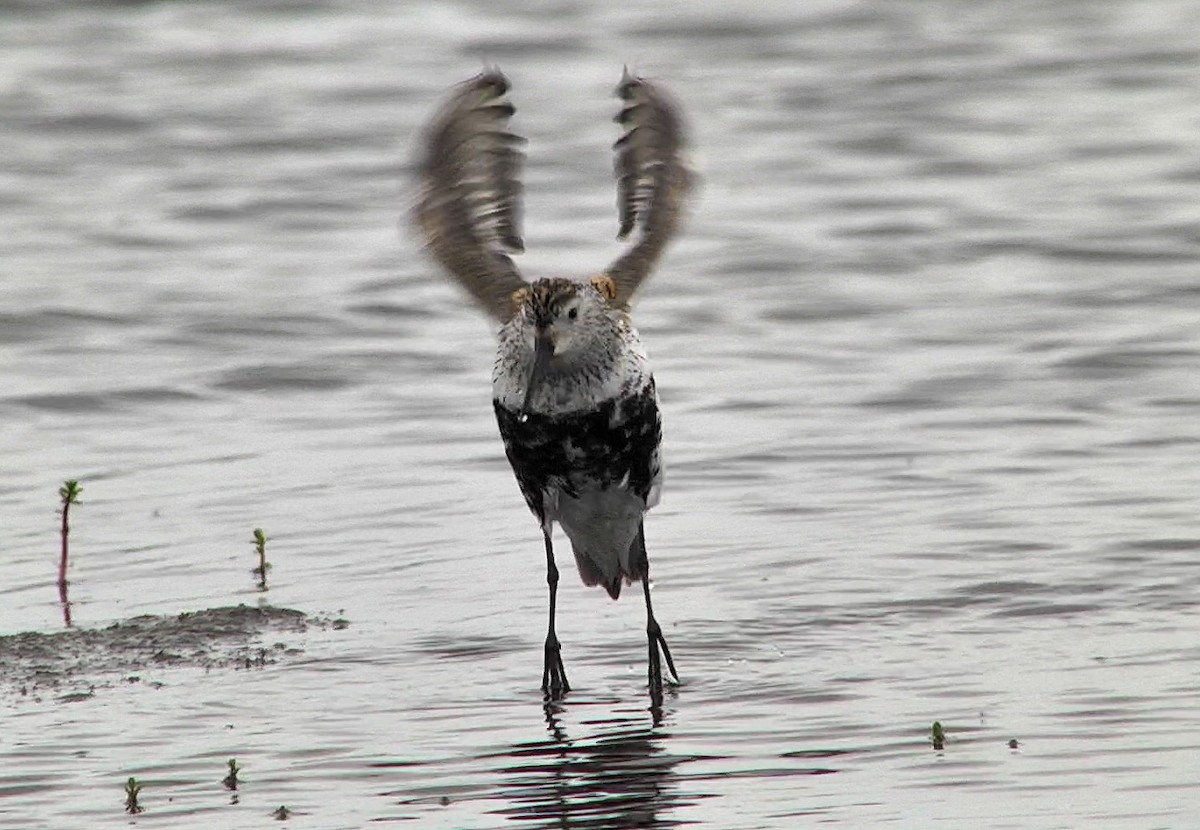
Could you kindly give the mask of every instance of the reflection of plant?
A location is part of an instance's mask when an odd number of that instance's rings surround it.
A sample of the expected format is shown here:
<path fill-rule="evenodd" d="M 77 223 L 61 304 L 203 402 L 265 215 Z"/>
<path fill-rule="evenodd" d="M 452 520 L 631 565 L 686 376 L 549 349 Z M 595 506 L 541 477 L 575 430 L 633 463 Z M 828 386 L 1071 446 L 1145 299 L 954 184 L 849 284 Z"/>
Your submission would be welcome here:
<path fill-rule="evenodd" d="M 138 803 L 138 796 L 142 789 L 142 785 L 137 782 L 135 778 L 131 776 L 128 779 L 125 786 L 126 799 L 125 808 L 126 812 L 132 815 L 143 812 L 144 808 Z"/>
<path fill-rule="evenodd" d="M 229 774 L 223 780 L 223 784 L 227 789 L 236 791 L 239 783 L 238 774 L 241 770 L 234 758 L 228 761 Z"/>
<path fill-rule="evenodd" d="M 266 575 L 271 566 L 266 559 L 265 549 L 267 538 L 261 528 L 255 528 L 253 531 L 254 538 L 252 542 L 255 547 L 259 557 L 259 566 L 252 571 L 259 576 L 259 583 L 258 587 L 260 591 L 267 591 Z"/>
<path fill-rule="evenodd" d="M 58 583 L 61 588 L 67 584 L 66 575 L 68 560 L 69 508 L 72 504 L 81 504 L 78 500 L 81 490 L 77 480 L 67 480 L 59 490 L 62 508 L 61 537 L 61 554 Z"/>
<path fill-rule="evenodd" d="M 931 738 L 932 745 L 935 750 L 943 750 L 945 743 L 945 734 L 941 723 L 937 721 L 932 723 Z"/>

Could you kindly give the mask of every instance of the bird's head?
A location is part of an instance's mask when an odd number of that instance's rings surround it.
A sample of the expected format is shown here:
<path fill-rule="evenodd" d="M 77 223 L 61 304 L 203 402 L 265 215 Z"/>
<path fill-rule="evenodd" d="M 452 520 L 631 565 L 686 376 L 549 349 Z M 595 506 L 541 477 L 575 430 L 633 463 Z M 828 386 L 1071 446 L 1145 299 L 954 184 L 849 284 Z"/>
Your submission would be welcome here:
<path fill-rule="evenodd" d="M 612 352 L 618 311 L 612 303 L 616 293 L 612 280 L 606 276 L 598 276 L 585 283 L 559 278 L 541 279 L 516 292 L 513 298 L 518 308 L 516 318 L 525 342 L 532 353 L 533 363 L 523 409 L 528 411 L 530 401 L 538 387 L 551 375 L 576 371 L 599 363 Z"/>

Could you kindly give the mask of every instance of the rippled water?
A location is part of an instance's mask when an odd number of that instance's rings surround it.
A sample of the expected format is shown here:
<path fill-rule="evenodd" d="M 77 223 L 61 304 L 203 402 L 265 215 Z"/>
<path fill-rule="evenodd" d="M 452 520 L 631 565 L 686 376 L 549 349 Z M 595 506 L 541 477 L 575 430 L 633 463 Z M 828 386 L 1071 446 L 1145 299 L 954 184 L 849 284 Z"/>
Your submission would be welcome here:
<path fill-rule="evenodd" d="M 1200 813 L 1200 644 L 1200 432 L 1200 58 L 1192 3 L 785 2 L 754 4 L 463 3 L 459 5 L 4 3 L 0 15 L 0 418 L 0 633 L 58 630 L 56 489 L 66 477 L 82 479 L 84 504 L 73 512 L 71 596 L 77 626 L 256 601 L 250 530 L 268 531 L 272 604 L 346 617 L 350 628 L 309 631 L 300 655 L 251 671 L 170 669 L 61 698 L 0 693 L 0 827 L 122 827 L 125 778 L 143 780 L 141 824 L 258 828 L 283 804 L 304 827 L 731 827 L 1189 828 Z M 656 724 L 646 708 L 644 614 L 635 594 L 616 604 L 563 570 L 559 630 L 575 692 L 547 711 L 538 692 L 546 596 L 540 538 L 507 468 L 491 414 L 489 328 L 400 233 L 414 133 L 448 85 L 498 61 L 515 83 L 516 129 L 529 137 L 526 274 L 587 273 L 616 255 L 610 94 L 624 62 L 669 84 L 689 110 L 704 187 L 686 232 L 635 310 L 663 395 L 668 471 L 664 502 L 647 523 L 657 610 L 683 677 Z M 220 783 L 232 756 L 244 769 L 237 805 Z M 948 732 L 943 752 L 928 743 L 933 720 Z"/>

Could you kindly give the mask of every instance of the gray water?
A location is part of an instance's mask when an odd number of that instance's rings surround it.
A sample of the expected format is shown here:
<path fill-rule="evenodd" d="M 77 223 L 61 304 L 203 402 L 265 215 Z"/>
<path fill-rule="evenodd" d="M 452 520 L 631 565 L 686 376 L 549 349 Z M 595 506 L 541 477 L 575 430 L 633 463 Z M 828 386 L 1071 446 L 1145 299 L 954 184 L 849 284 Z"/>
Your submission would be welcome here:
<path fill-rule="evenodd" d="M 1200 594 L 1200 53 L 1192 2 L 891 2 L 395 4 L 314 3 L 4 3 L 0 17 L 0 634 L 63 628 L 55 581 L 59 484 L 81 478 L 84 503 L 72 512 L 71 610 L 76 627 L 258 601 L 348 619 L 349 628 L 310 629 L 279 662 L 249 670 L 162 668 L 38 695 L 0 691 L 0 827 L 264 827 L 283 804 L 302 828 L 703 827 L 1191 828 L 1200 824 Z M 514 83 L 515 129 L 529 138 L 525 274 L 587 275 L 619 252 L 609 149 L 622 62 L 669 85 L 688 110 L 703 187 L 682 237 L 634 309 L 662 392 L 668 486 L 647 527 L 657 609 L 682 677 L 657 721 L 646 708 L 644 608 L 633 590 L 617 604 L 578 583 L 562 542 L 559 630 L 573 693 L 547 710 L 538 691 L 546 596 L 540 536 L 509 472 L 491 415 L 489 327 L 421 254 L 406 224 L 415 133 L 449 85 L 498 62 Z M 254 589 L 252 528 L 269 535 L 270 592 Z M 144 782 L 141 817 L 121 812 L 129 775 Z M 231 756 L 244 768 L 237 805 L 219 783 Z M 948 732 L 942 752 L 928 742 L 933 720 Z"/>

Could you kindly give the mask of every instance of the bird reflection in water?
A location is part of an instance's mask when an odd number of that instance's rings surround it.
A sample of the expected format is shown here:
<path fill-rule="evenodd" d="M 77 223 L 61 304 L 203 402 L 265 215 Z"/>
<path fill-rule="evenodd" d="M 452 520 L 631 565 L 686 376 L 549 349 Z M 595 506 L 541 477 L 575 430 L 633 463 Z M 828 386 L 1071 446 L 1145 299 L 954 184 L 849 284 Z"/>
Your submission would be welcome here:
<path fill-rule="evenodd" d="M 505 778 L 499 796 L 509 804 L 495 812 L 533 828 L 663 828 L 683 825 L 683 820 L 663 817 L 678 807 L 694 802 L 701 795 L 680 793 L 678 766 L 690 758 L 666 752 L 665 744 L 670 736 L 659 729 L 663 715 L 660 707 L 652 707 L 653 723 L 647 723 L 642 713 L 589 723 L 596 728 L 591 737 L 572 739 L 562 721 L 566 706 L 553 700 L 544 706 L 548 735 L 542 740 L 514 745 L 509 754 L 511 762 L 498 770 Z"/>

